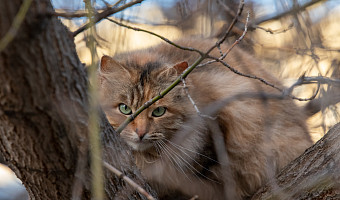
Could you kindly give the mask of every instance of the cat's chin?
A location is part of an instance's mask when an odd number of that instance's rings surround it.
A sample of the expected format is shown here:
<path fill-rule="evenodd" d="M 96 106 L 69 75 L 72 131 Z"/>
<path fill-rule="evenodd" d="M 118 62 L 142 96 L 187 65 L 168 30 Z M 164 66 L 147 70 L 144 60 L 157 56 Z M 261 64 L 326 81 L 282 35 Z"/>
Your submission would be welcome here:
<path fill-rule="evenodd" d="M 145 151 L 146 151 L 152 147 L 154 145 L 151 143 L 135 142 L 131 141 L 127 141 L 128 144 L 133 150 L 142 152 Z"/>

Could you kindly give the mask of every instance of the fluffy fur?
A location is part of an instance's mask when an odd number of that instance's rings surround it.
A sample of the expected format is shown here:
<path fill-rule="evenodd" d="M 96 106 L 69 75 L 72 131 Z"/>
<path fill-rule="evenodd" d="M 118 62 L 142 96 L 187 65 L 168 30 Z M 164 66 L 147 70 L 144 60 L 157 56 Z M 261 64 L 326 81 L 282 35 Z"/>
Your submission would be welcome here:
<path fill-rule="evenodd" d="M 241 199 L 251 195 L 275 173 L 299 155 L 312 144 L 305 123 L 305 117 L 291 99 L 262 101 L 257 99 L 245 99 L 236 101 L 219 110 L 216 121 L 222 132 L 228 158 L 228 165 L 221 165 L 217 160 L 211 132 L 207 124 L 209 120 L 198 116 L 185 91 L 184 84 L 180 84 L 161 99 L 144 111 L 122 131 L 121 136 L 133 149 L 137 165 L 150 183 L 159 193 L 161 199 L 178 199 L 182 197 L 188 198 L 198 195 L 200 199 L 212 199 L 216 200 L 230 197 Z M 120 112 L 119 107 L 122 103 L 131 108 L 132 112 L 170 85 L 186 67 L 186 62 L 190 65 L 200 56 L 195 53 L 184 51 L 167 44 L 162 44 L 152 48 L 118 55 L 114 58 L 103 56 L 99 74 L 101 103 L 112 126 L 116 128 L 129 116 Z M 205 110 L 215 102 L 245 92 L 255 92 L 278 93 L 276 90 L 258 81 L 237 75 L 218 63 L 195 69 L 186 79 L 188 91 L 200 110 Z M 255 59 L 239 48 L 234 48 L 226 58 L 226 62 L 242 73 L 254 75 L 261 77 L 277 86 L 282 87 L 278 81 L 265 71 Z M 212 45 L 213 41 L 198 39 L 187 39 L 177 42 L 184 46 L 194 47 L 203 51 Z M 159 117 L 152 116 L 152 112 L 159 107 L 166 107 L 166 113 Z M 233 179 L 225 182 L 226 171 L 230 171 L 228 179 Z M 216 49 L 212 54 L 219 58 L 219 53 Z M 226 50 L 229 45 L 221 45 L 222 50 Z M 233 194 L 224 194 L 225 189 L 229 190 Z"/>

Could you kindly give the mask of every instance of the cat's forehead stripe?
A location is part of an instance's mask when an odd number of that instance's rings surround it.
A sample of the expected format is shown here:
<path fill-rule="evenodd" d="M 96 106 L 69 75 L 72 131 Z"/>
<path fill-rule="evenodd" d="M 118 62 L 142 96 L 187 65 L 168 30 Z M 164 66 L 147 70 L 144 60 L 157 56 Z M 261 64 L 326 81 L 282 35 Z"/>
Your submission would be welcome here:
<path fill-rule="evenodd" d="M 161 63 L 155 62 L 150 62 L 146 63 L 143 67 L 142 65 L 142 68 L 143 69 L 140 74 L 140 79 L 139 79 L 141 86 L 144 86 L 145 82 L 149 81 L 150 77 L 150 75 L 155 69 L 159 68 L 160 64 Z"/>

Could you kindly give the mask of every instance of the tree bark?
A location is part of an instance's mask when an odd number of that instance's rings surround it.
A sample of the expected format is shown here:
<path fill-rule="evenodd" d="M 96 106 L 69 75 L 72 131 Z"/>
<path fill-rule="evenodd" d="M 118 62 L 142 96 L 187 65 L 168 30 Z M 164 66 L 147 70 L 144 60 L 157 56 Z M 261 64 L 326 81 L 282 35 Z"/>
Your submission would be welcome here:
<path fill-rule="evenodd" d="M 270 182 L 256 193 L 252 198 L 252 200 L 267 199 L 293 199 L 297 200 L 308 199 L 340 199 L 340 123 L 332 128 L 325 136 L 314 145 L 305 151 L 302 155 L 292 162 L 280 172 L 275 179 Z"/>
<path fill-rule="evenodd" d="M 52 11 L 52 6 L 48 0 L 34 0 L 15 38 L 0 55 L 0 153 L 5 161 L 22 181 L 32 199 L 71 199 L 72 195 L 79 194 L 78 199 L 90 199 L 90 188 L 88 148 L 88 98 L 86 73 L 76 54 L 73 38 L 69 32 L 56 17 L 46 15 Z M 103 156 L 108 163 L 112 164 L 147 189 L 151 189 L 145 183 L 133 163 L 131 153 L 126 147 L 108 123 L 105 116 L 101 113 L 101 129 Z M 106 171 L 105 176 L 106 180 L 105 185 L 106 197 L 110 199 L 116 197 L 122 199 L 145 199 L 113 174 Z M 19 0 L 0 1 L 0 38 L 2 38 L 8 30 L 23 1 Z"/>

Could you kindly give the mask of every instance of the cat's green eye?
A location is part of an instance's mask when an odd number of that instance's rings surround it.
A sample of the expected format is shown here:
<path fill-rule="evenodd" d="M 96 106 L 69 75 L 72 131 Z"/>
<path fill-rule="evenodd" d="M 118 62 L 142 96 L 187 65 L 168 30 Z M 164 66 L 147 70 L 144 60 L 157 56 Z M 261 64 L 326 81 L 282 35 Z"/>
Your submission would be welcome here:
<path fill-rule="evenodd" d="M 129 115 L 133 113 L 132 112 L 131 108 L 126 105 L 122 103 L 120 104 L 119 105 L 119 109 L 121 113 L 125 115 Z"/>
<path fill-rule="evenodd" d="M 157 117 L 159 117 L 165 114 L 166 110 L 166 108 L 164 107 L 157 107 L 157 108 L 153 110 L 152 115 L 152 116 Z"/>

